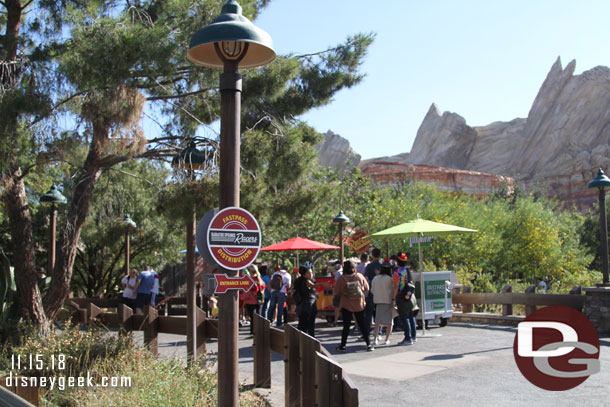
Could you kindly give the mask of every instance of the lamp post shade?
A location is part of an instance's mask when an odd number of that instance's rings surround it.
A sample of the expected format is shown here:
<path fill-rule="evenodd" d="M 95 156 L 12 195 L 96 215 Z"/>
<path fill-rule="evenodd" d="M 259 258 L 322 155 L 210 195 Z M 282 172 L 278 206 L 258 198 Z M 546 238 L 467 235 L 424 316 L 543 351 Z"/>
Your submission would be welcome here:
<path fill-rule="evenodd" d="M 190 141 L 188 146 L 182 150 L 179 154 L 174 157 L 172 161 L 172 166 L 173 168 L 198 170 L 205 169 L 207 165 L 206 155 L 201 151 L 196 148 L 196 144 L 194 141 Z"/>
<path fill-rule="evenodd" d="M 56 184 L 53 184 L 50 190 L 46 193 L 40 197 L 40 203 L 49 204 L 58 204 L 62 203 L 63 204 L 67 203 L 67 201 L 66 197 L 61 194 L 57 189 L 55 185 Z"/>
<path fill-rule="evenodd" d="M 131 219 L 129 214 L 125 214 L 123 221 L 123 223 L 130 227 L 135 229 L 137 226 L 135 222 Z"/>
<path fill-rule="evenodd" d="M 587 188 L 591 189 L 593 188 L 597 188 L 602 189 L 608 187 L 610 187 L 610 180 L 605 174 L 601 168 L 600 168 L 596 177 L 588 183 Z"/>
<path fill-rule="evenodd" d="M 234 0 L 228 0 L 222 8 L 222 13 L 209 24 L 196 32 L 191 38 L 187 55 L 188 59 L 199 65 L 214 68 L 223 68 L 226 62 L 237 62 L 239 68 L 249 68 L 264 65 L 274 60 L 276 55 L 273 46 L 272 40 L 269 34 L 257 27 L 248 19 L 242 15 L 242 7 Z"/>
<path fill-rule="evenodd" d="M 349 223 L 350 221 L 350 220 L 340 209 L 340 212 L 333 220 L 334 223 L 344 224 L 345 223 Z"/>

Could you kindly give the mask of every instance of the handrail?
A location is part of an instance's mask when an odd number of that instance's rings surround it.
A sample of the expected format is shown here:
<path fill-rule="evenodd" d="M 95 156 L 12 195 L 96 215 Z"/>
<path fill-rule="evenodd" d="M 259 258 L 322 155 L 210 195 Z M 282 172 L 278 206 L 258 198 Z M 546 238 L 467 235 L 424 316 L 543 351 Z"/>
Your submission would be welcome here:
<path fill-rule="evenodd" d="M 21 407 L 35 407 L 35 406 L 14 393 L 2 386 L 0 386 L 0 406 Z"/>

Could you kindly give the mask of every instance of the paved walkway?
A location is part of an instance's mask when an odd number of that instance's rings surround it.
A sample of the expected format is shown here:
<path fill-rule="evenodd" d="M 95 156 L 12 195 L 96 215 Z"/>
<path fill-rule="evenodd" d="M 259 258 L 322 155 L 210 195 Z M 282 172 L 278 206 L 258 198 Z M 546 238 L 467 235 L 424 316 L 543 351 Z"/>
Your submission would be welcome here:
<path fill-rule="evenodd" d="M 575 389 L 562 392 L 545 391 L 530 384 L 520 373 L 514 361 L 512 348 L 516 327 L 451 322 L 444 328 L 432 327 L 425 331 L 430 335 L 420 338 L 413 346 L 395 346 L 402 336 L 402 332 L 393 333 L 391 338 L 392 344 L 388 346 L 378 346 L 374 352 L 366 352 L 364 343 L 357 340 L 357 335 L 350 336 L 346 353 L 337 354 L 335 350 L 339 342 L 341 327 L 330 328 L 321 320 L 317 327 L 317 337 L 345 370 L 358 388 L 361 406 L 464 406 L 471 405 L 500 407 L 505 406 L 546 406 L 553 407 L 582 405 L 591 406 L 610 406 L 610 338 L 600 338 L 602 348 L 600 353 L 601 373 L 592 376 Z M 272 391 L 260 389 L 273 406 L 284 406 L 284 365 L 282 356 L 272 352 Z M 253 368 L 252 340 L 248 338 L 248 327 L 240 327 L 239 358 L 240 383 L 251 384 Z M 160 354 L 185 358 L 185 336 L 160 334 Z M 215 358 L 217 340 L 212 340 L 206 345 L 211 357 Z"/>

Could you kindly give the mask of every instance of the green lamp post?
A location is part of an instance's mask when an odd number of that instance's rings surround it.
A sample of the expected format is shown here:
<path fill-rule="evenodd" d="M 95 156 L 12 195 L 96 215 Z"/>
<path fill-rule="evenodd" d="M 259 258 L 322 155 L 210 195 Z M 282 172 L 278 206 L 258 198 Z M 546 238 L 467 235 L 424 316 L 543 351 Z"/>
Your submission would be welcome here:
<path fill-rule="evenodd" d="M 196 310 L 195 273 L 196 261 L 195 257 L 196 237 L 196 213 L 195 208 L 193 205 L 186 221 L 186 251 L 187 255 L 186 274 L 187 325 L 187 359 L 190 364 L 196 360 L 198 352 L 197 345 L 196 322 Z M 194 170 L 202 170 L 207 168 L 208 161 L 205 154 L 196 148 L 196 142 L 190 141 L 187 147 L 182 150 L 172 159 L 172 167 L 177 169 L 186 171 L 189 180 L 194 179 Z"/>
<path fill-rule="evenodd" d="M 201 66 L 224 69 L 220 79 L 221 105 L 220 164 L 220 208 L 239 206 L 240 158 L 240 125 L 242 81 L 238 69 L 265 65 L 275 58 L 271 37 L 243 16 L 241 6 L 234 0 L 229 0 L 222 7 L 221 14 L 208 25 L 197 31 L 191 38 L 187 55 L 188 59 Z M 235 289 L 219 296 L 218 392 L 219 396 L 218 406 L 238 406 L 238 339 L 237 335 L 238 295 Z M 237 273 L 227 270 L 223 271 L 232 276 Z"/>
<path fill-rule="evenodd" d="M 56 221 L 57 211 L 56 204 L 67 204 L 67 199 L 57 189 L 54 183 L 49 191 L 40 197 L 39 203 L 51 205 L 50 222 L 50 234 L 49 241 L 50 247 L 48 255 L 48 275 L 50 276 L 54 268 L 56 248 Z"/>
<path fill-rule="evenodd" d="M 125 214 L 123 220 L 123 225 L 125 225 L 125 245 L 126 249 L 125 254 L 125 274 L 129 276 L 130 266 L 130 231 L 137 227 L 136 223 L 131 219 L 129 214 Z"/>
<path fill-rule="evenodd" d="M 333 222 L 338 224 L 339 235 L 340 245 L 340 260 L 341 264 L 343 264 L 344 258 L 344 253 L 343 230 L 343 225 L 350 222 L 350 220 L 340 209 L 340 213 L 333 219 Z"/>
<path fill-rule="evenodd" d="M 598 188 L 599 192 L 600 225 L 601 233 L 602 264 L 603 280 L 603 285 L 610 285 L 609 273 L 608 262 L 609 264 L 608 251 L 607 224 L 606 214 L 605 193 L 605 188 L 610 186 L 610 179 L 605 174 L 601 168 L 600 168 L 596 177 L 588 183 L 587 188 Z"/>

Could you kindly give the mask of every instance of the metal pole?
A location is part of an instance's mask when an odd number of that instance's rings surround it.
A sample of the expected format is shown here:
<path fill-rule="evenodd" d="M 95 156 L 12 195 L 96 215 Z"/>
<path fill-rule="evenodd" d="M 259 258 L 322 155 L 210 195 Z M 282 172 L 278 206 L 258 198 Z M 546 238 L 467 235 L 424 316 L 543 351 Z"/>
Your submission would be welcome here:
<path fill-rule="evenodd" d="M 240 177 L 240 119 L 242 82 L 236 63 L 225 62 L 224 71 L 220 77 L 221 105 L 220 174 L 220 209 L 232 206 L 239 207 Z M 218 405 L 222 407 L 238 406 L 239 402 L 238 385 L 238 330 L 237 326 L 238 314 L 238 290 L 230 290 L 226 293 L 219 295 L 219 313 L 218 336 Z M 230 276 L 235 276 L 237 272 L 223 269 Z"/>
<path fill-rule="evenodd" d="M 196 242 L 195 238 L 196 224 L 196 217 L 195 210 L 193 207 L 191 214 L 187 220 L 186 225 L 187 264 L 186 265 L 186 291 L 187 313 L 187 360 L 189 364 L 194 363 L 197 357 L 196 336 L 196 316 L 195 308 L 196 304 L 195 291 L 195 248 Z"/>
<path fill-rule="evenodd" d="M 344 258 L 344 254 L 343 235 L 343 224 L 341 223 L 339 223 L 339 230 L 340 250 L 340 258 L 341 266 L 343 267 Z"/>
<path fill-rule="evenodd" d="M 425 292 L 424 277 L 424 273 L 422 255 L 421 240 L 421 236 L 418 236 L 418 247 L 419 261 L 420 283 L 421 301 L 422 323 L 422 336 L 425 336 L 426 332 L 425 321 L 426 323 L 425 314 Z"/>
<path fill-rule="evenodd" d="M 49 240 L 50 247 L 48 259 L 48 270 L 47 274 L 51 277 L 53 270 L 55 261 L 56 243 L 56 212 L 57 214 L 55 203 L 52 203 L 51 207 L 50 222 L 50 242 Z"/>
<path fill-rule="evenodd" d="M 599 196 L 600 206 L 600 215 L 601 237 L 602 261 L 603 280 L 603 284 L 606 285 L 610 284 L 609 275 L 609 270 L 608 263 L 609 265 L 608 250 L 607 223 L 606 215 L 605 192 L 604 188 L 599 188 L 600 192 Z"/>
<path fill-rule="evenodd" d="M 129 276 L 130 264 L 130 246 L 129 229 L 127 226 L 127 230 L 125 236 L 125 244 L 126 248 L 125 257 L 125 274 Z"/>

